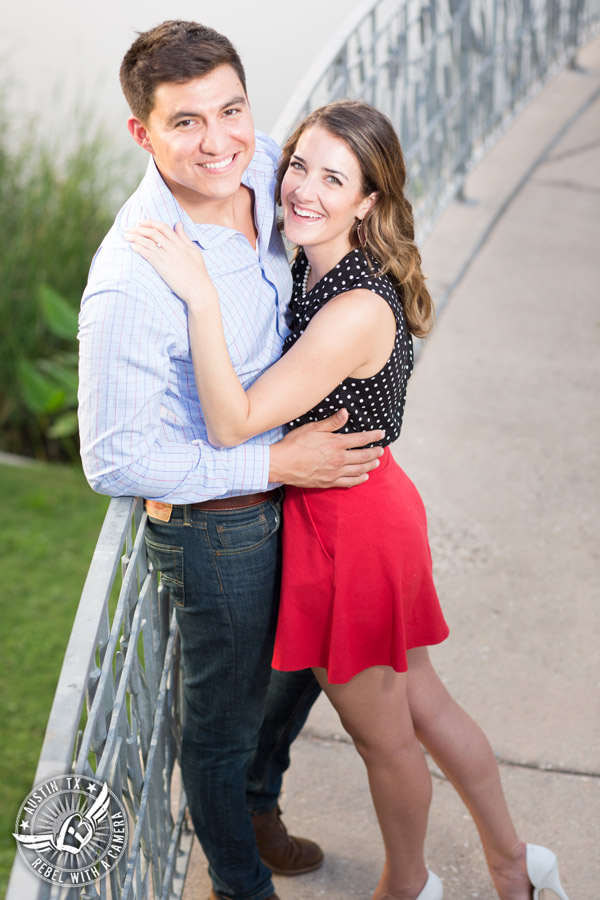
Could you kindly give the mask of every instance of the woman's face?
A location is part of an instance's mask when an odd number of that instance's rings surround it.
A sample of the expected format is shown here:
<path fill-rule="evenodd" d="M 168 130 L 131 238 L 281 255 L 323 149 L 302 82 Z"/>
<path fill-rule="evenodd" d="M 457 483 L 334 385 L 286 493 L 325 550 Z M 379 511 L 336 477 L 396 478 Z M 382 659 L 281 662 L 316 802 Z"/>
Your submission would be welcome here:
<path fill-rule="evenodd" d="M 350 231 L 357 218 L 362 219 L 375 202 L 376 193 L 364 198 L 362 191 L 362 178 L 358 161 L 345 142 L 316 124 L 305 130 L 299 139 L 282 182 L 281 191 L 285 234 L 289 240 L 306 248 L 317 249 L 328 261 L 331 254 L 332 265 L 351 250 Z"/>

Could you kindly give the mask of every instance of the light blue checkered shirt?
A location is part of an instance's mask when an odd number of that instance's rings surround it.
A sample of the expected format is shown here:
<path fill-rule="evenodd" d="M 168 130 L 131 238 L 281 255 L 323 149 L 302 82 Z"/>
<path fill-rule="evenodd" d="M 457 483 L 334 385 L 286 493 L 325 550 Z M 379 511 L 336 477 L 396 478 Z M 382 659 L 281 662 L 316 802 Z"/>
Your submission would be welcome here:
<path fill-rule="evenodd" d="M 133 495 L 180 504 L 268 489 L 269 445 L 282 437 L 282 429 L 274 429 L 235 448 L 218 449 L 209 445 L 194 379 L 189 342 L 186 305 L 173 294 L 149 263 L 132 250 L 122 234 L 145 218 L 157 219 L 173 226 L 181 220 L 188 235 L 203 249 L 208 270 L 219 292 L 227 344 L 236 370 L 246 388 L 279 357 L 287 329 L 283 315 L 291 292 L 291 274 L 275 220 L 274 175 L 280 148 L 267 136 L 257 133 L 256 152 L 242 182 L 254 191 L 258 255 L 244 235 L 224 226 L 194 224 L 175 200 L 151 159 L 145 176 L 136 192 L 124 205 L 94 259 L 80 312 L 80 371 L 79 408 L 82 461 L 87 478 L 96 491 L 113 496 Z"/>

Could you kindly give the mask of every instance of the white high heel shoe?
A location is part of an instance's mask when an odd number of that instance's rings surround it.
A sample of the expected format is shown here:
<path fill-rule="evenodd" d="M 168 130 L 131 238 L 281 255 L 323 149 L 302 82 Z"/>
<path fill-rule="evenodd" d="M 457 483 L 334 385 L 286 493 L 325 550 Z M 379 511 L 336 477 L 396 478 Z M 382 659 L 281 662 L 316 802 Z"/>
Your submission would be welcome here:
<path fill-rule="evenodd" d="M 434 873 L 427 869 L 428 877 L 425 885 L 415 900 L 443 900 L 443 886 L 439 877 Z M 393 900 L 393 895 L 386 893 L 382 899 L 383 900 Z"/>
<path fill-rule="evenodd" d="M 539 900 L 541 891 L 545 889 L 553 891 L 560 900 L 569 900 L 560 882 L 557 859 L 556 855 L 548 848 L 536 845 L 526 844 L 526 852 L 527 874 L 534 889 L 533 900 Z"/>
<path fill-rule="evenodd" d="M 429 870 L 428 871 L 428 878 L 424 887 L 416 899 L 417 900 L 443 900 L 443 885 L 440 879 L 436 874 Z"/>

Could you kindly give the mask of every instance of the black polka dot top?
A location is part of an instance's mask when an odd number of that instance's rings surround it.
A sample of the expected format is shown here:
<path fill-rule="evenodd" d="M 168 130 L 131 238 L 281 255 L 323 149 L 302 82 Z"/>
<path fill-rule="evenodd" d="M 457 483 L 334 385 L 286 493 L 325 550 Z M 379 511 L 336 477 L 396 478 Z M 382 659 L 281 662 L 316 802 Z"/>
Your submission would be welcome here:
<path fill-rule="evenodd" d="M 385 275 L 378 275 L 379 264 L 373 262 L 371 268 L 362 249 L 353 249 L 303 297 L 303 280 L 309 263 L 303 251 L 299 253 L 292 268 L 294 285 L 288 313 L 288 325 L 291 331 L 284 343 L 284 353 L 298 340 L 313 317 L 325 303 L 335 295 L 354 289 L 368 289 L 382 296 L 393 310 L 396 321 L 396 337 L 392 353 L 383 368 L 374 376 L 367 378 L 347 378 L 315 407 L 288 424 L 290 428 L 327 418 L 340 408 L 347 408 L 349 415 L 346 425 L 340 429 L 341 434 L 382 428 L 386 431 L 384 439 L 368 446 L 385 446 L 396 440 L 400 433 L 405 403 L 406 386 L 414 365 L 412 338 L 407 327 L 402 305 L 392 281 Z"/>

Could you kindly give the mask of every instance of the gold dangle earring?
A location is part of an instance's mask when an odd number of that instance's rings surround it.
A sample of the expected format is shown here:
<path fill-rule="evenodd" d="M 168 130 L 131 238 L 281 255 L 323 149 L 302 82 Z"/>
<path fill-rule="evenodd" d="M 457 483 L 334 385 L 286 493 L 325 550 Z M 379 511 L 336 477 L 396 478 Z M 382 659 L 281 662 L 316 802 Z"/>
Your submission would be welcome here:
<path fill-rule="evenodd" d="M 367 239 L 365 234 L 364 221 L 359 219 L 356 230 L 358 239 L 361 247 L 364 251 L 367 243 Z"/>

